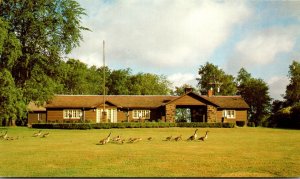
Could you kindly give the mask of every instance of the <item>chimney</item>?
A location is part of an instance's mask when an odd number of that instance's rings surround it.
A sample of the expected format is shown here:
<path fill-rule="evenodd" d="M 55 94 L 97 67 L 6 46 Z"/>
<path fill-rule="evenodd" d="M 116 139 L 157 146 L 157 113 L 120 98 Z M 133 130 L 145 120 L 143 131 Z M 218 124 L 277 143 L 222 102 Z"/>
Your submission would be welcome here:
<path fill-rule="evenodd" d="M 184 90 L 185 95 L 186 94 L 192 92 L 193 92 L 193 88 L 190 87 L 186 87 Z"/>
<path fill-rule="evenodd" d="M 207 97 L 212 97 L 213 95 L 213 89 L 211 87 L 208 91 L 207 95 L 209 96 Z"/>

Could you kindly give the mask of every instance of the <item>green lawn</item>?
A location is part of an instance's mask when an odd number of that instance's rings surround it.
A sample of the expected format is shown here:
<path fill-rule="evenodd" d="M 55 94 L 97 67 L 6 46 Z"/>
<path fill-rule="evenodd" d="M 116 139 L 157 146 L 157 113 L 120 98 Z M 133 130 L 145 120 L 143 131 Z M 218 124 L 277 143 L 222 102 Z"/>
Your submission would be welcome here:
<path fill-rule="evenodd" d="M 42 130 L 51 134 L 46 138 L 32 137 L 32 134 L 39 130 L 19 127 L 11 128 L 0 128 L 1 134 L 8 129 L 8 136 L 14 137 L 19 136 L 19 140 L 0 140 L 0 156 L 1 160 L 0 169 L 0 177 L 70 177 L 74 176 L 83 177 L 162 177 L 206 177 L 239 176 L 296 177 L 300 177 L 300 130 L 292 130 L 260 128 L 209 128 L 208 140 L 204 142 L 196 141 L 162 141 L 169 135 L 177 136 L 181 134 L 185 140 L 196 130 L 192 128 L 176 128 L 112 129 L 86 130 Z M 140 137 L 144 140 L 132 144 L 128 143 L 121 144 L 109 143 L 105 145 L 97 145 L 98 141 L 107 136 L 111 130 L 113 136 L 119 135 L 124 138 L 135 137 Z M 207 128 L 199 128 L 198 135 L 203 136 Z M 153 137 L 153 141 L 146 140 L 149 136 Z"/>

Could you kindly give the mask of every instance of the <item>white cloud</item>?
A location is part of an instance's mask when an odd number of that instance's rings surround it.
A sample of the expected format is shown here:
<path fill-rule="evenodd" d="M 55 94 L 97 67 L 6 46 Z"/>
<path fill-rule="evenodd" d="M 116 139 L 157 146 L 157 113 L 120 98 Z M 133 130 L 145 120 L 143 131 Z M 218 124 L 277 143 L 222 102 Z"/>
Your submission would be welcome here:
<path fill-rule="evenodd" d="M 286 87 L 289 83 L 289 81 L 288 77 L 282 76 L 275 76 L 271 78 L 267 81 L 267 82 L 269 86 L 270 92 L 270 96 L 275 99 L 281 100 L 283 99 L 281 95 L 285 94 Z"/>
<path fill-rule="evenodd" d="M 167 78 L 169 81 L 173 83 L 173 88 L 183 86 L 181 85 L 187 84 L 192 86 L 195 87 L 197 86 L 197 79 L 196 81 L 197 75 L 189 73 L 177 73 L 175 74 L 169 75 Z"/>
<path fill-rule="evenodd" d="M 94 32 L 83 32 L 84 41 L 81 45 L 81 47 L 74 50 L 70 57 L 75 57 L 81 59 L 89 64 L 101 65 L 102 49 L 102 40 L 105 39 L 107 43 L 107 48 L 106 53 L 109 60 L 109 65 L 128 67 L 137 66 L 152 68 L 157 66 L 170 68 L 183 66 L 188 67 L 193 67 L 207 61 L 217 47 L 219 47 L 229 36 L 231 31 L 236 24 L 243 22 L 251 13 L 244 1 L 238 2 L 231 1 L 225 2 L 189 0 L 191 1 L 177 0 L 143 0 L 113 1 L 109 3 L 105 3 L 105 1 L 89 1 L 81 0 L 82 6 L 87 9 L 88 17 L 82 20 L 84 24 Z"/>
<path fill-rule="evenodd" d="M 291 52 L 293 49 L 297 41 L 297 35 L 299 35 L 299 27 L 293 26 L 287 27 L 277 27 L 266 29 L 252 33 L 245 37 L 244 39 L 237 43 L 233 57 L 229 62 L 232 66 L 232 64 L 238 68 L 243 67 L 254 68 L 258 66 L 266 65 L 272 63 L 276 58 L 276 57 L 282 53 Z"/>

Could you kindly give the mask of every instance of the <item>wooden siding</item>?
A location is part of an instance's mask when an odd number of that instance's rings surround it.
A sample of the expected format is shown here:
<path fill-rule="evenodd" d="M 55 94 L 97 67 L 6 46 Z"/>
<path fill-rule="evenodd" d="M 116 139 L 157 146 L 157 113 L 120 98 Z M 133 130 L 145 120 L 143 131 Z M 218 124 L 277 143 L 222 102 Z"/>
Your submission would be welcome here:
<path fill-rule="evenodd" d="M 27 118 L 28 116 L 28 122 L 29 124 L 36 123 L 40 123 L 38 122 L 42 123 L 45 123 L 46 121 L 46 112 L 34 112 L 36 113 L 29 112 Z"/>
<path fill-rule="evenodd" d="M 232 118 L 223 119 L 225 120 L 223 122 L 230 122 L 243 121 L 247 121 L 247 110 L 235 110 L 235 116 L 236 114 L 235 118 L 230 119 Z M 222 121 L 223 109 L 219 109 L 217 112 L 217 122 L 222 122 Z"/>
<path fill-rule="evenodd" d="M 53 109 L 55 110 L 48 109 L 47 112 L 47 122 L 50 122 L 63 121 L 63 110 L 57 110 Z"/>
<path fill-rule="evenodd" d="M 89 109 L 84 111 L 84 115 L 85 119 L 84 120 L 94 123 L 96 122 L 96 111 L 93 110 L 95 109 Z"/>

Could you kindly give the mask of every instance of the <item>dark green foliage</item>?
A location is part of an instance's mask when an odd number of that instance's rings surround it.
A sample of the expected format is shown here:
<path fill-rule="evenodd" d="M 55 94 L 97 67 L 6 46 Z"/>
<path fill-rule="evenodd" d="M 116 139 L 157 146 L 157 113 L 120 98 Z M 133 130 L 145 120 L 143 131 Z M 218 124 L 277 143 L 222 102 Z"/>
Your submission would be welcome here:
<path fill-rule="evenodd" d="M 236 125 L 240 127 L 244 127 L 246 123 L 244 122 L 246 121 L 236 121 Z"/>
<path fill-rule="evenodd" d="M 286 104 L 291 106 L 300 101 L 300 63 L 295 61 L 293 61 L 291 65 L 289 67 L 289 74 L 290 82 L 286 88 L 286 93 L 284 97 L 286 100 Z"/>
<path fill-rule="evenodd" d="M 92 128 L 90 124 L 86 123 L 49 123 L 47 124 L 43 123 L 45 124 L 39 123 L 41 124 L 32 124 L 32 128 L 49 129 L 78 129 L 83 130 L 90 129 Z"/>
<path fill-rule="evenodd" d="M 234 128 L 236 124 L 234 123 L 222 123 L 222 127 L 225 128 Z"/>
<path fill-rule="evenodd" d="M 213 88 L 216 95 L 235 95 L 237 91 L 236 85 L 234 81 L 234 77 L 231 75 L 227 74 L 221 69 L 217 66 L 212 64 L 212 63 L 207 62 L 204 66 L 203 64 L 199 69 L 198 73 L 200 77 L 201 78 L 197 78 L 198 82 L 198 84 L 200 87 L 201 94 L 207 94 L 207 91 L 211 88 Z M 218 87 L 220 87 L 219 91 L 218 93 Z M 215 84 L 217 83 L 222 83 L 220 84 Z"/>
<path fill-rule="evenodd" d="M 255 127 L 255 123 L 253 122 L 248 122 L 247 125 L 249 127 Z"/>
<path fill-rule="evenodd" d="M 235 123 L 204 123 L 200 122 L 186 123 L 178 123 L 158 122 L 147 122 L 143 123 L 137 122 L 125 122 L 121 123 L 48 123 L 32 124 L 32 128 L 51 129 L 101 129 L 122 128 L 159 128 L 180 127 L 193 127 L 193 128 L 197 127 L 206 128 L 204 127 L 221 128 L 231 128 L 235 127 Z"/>

